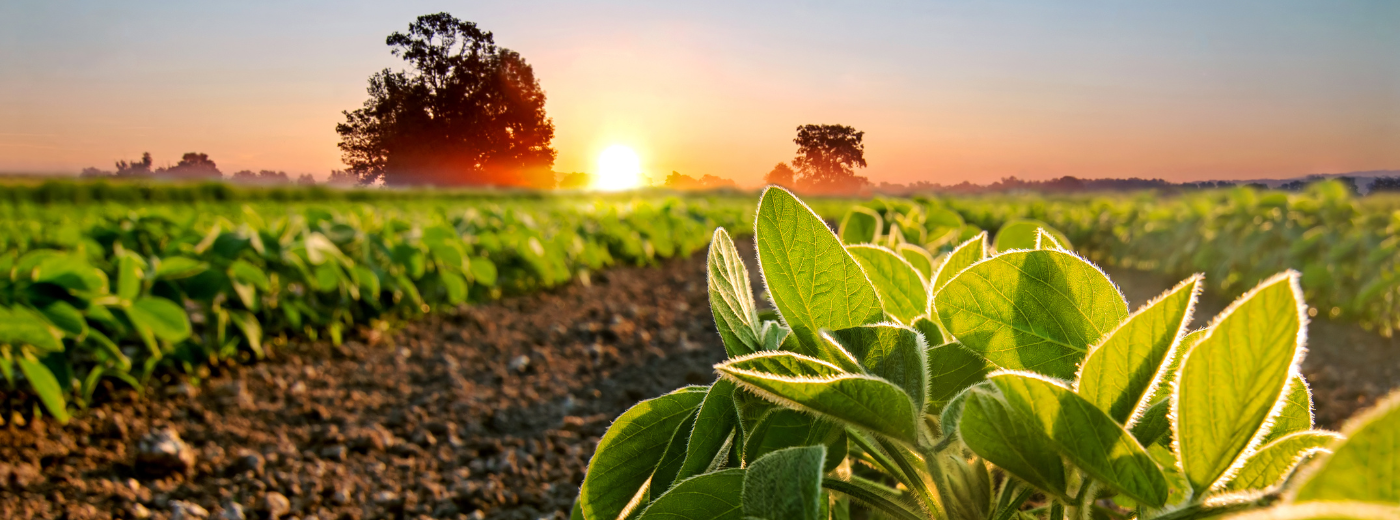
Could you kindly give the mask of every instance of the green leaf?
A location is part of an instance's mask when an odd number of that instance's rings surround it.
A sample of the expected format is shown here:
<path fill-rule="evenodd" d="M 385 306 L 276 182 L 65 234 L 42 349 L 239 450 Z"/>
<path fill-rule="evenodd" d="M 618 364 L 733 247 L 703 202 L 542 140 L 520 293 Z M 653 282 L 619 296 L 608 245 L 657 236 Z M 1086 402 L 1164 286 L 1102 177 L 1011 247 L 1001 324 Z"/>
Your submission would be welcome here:
<path fill-rule="evenodd" d="M 724 378 L 713 383 L 700 407 L 695 424 L 688 441 L 685 458 L 675 479 L 682 480 L 706 472 L 720 455 L 726 443 L 732 441 L 736 428 L 740 427 L 738 413 L 733 396 L 735 389 L 734 383 Z"/>
<path fill-rule="evenodd" d="M 1183 358 L 1171 414 L 1176 418 L 1173 435 L 1184 473 L 1197 495 L 1204 494 L 1264 437 L 1261 430 L 1275 405 L 1282 397 L 1287 382 L 1301 356 L 1304 319 L 1301 292 L 1297 289 L 1295 272 L 1291 271 L 1267 280 L 1238 299 L 1217 317 L 1207 332 Z"/>
<path fill-rule="evenodd" d="M 1170 411 L 1170 399 L 1162 399 L 1154 403 L 1141 413 L 1130 427 L 1131 432 L 1141 445 L 1147 446 L 1157 442 L 1170 431 L 1171 425 L 1168 415 Z"/>
<path fill-rule="evenodd" d="M 1267 434 L 1260 444 L 1267 444 L 1293 433 L 1309 430 L 1314 427 L 1313 405 L 1312 396 L 1308 385 L 1301 375 L 1296 374 L 1290 377 L 1284 393 L 1282 408 L 1272 420 Z"/>
<path fill-rule="evenodd" d="M 932 280 L 935 273 L 935 260 L 928 250 L 922 247 L 910 244 L 900 244 L 895 250 L 916 269 L 925 281 Z"/>
<path fill-rule="evenodd" d="M 743 511 L 741 501 L 745 473 L 744 469 L 735 468 L 697 476 L 680 481 L 669 490 L 653 501 L 641 515 L 638 520 L 743 520 Z"/>
<path fill-rule="evenodd" d="M 926 409 L 928 413 L 938 413 L 952 399 L 966 389 L 985 380 L 987 374 L 994 369 L 985 359 L 956 343 L 928 346 L 926 357 L 929 375 L 929 395 Z"/>
<path fill-rule="evenodd" d="M 1001 391 L 1006 401 L 1032 419 L 1049 437 L 1052 443 L 1078 467 L 1098 480 L 1140 502 L 1156 507 L 1166 504 L 1168 488 L 1165 476 L 1143 447 L 1125 430 L 1102 410 L 1064 386 L 1035 375 L 1020 373 L 992 374 L 989 378 Z"/>
<path fill-rule="evenodd" d="M 1345 440 L 1311 472 L 1305 476 L 1293 495 L 1296 502 L 1318 501 L 1355 501 L 1387 504 L 1391 508 L 1400 505 L 1400 441 L 1400 391 L 1393 391 L 1374 407 L 1350 419 L 1342 429 Z"/>
<path fill-rule="evenodd" d="M 707 278 L 710 306 L 718 331 L 730 358 L 754 352 L 763 348 L 748 271 L 724 228 L 716 228 L 712 238 L 707 256 Z"/>
<path fill-rule="evenodd" d="M 181 341 L 189 337 L 191 333 L 191 326 L 187 315 L 183 309 L 173 302 L 164 298 L 149 296 L 138 299 L 124 309 L 128 317 L 137 327 L 147 330 L 158 338 L 172 343 Z"/>
<path fill-rule="evenodd" d="M 821 483 L 826 450 L 823 445 L 782 449 L 753 462 L 745 471 L 742 488 L 742 505 L 744 517 L 768 520 L 818 520 L 822 507 Z"/>
<path fill-rule="evenodd" d="M 1002 253 L 1013 250 L 1024 250 L 1037 249 L 1037 229 L 1045 229 L 1062 246 L 1067 249 L 1072 247 L 1071 243 L 1062 233 L 1045 223 L 1037 220 L 1029 219 L 1013 219 L 1003 224 L 998 231 L 994 241 L 995 250 Z"/>
<path fill-rule="evenodd" d="M 1078 394 L 1105 412 L 1118 423 L 1131 426 L 1135 411 L 1146 409 L 1146 405 L 1153 396 L 1149 395 L 1164 364 L 1186 330 L 1200 285 L 1200 276 L 1192 276 L 1147 304 L 1130 316 L 1101 343 L 1088 354 L 1075 381 L 1075 389 Z"/>
<path fill-rule="evenodd" d="M 497 283 L 497 268 L 489 259 L 480 257 L 471 257 L 469 266 L 474 282 L 493 288 Z"/>
<path fill-rule="evenodd" d="M 261 325 L 257 317 L 251 312 L 240 310 L 230 310 L 229 313 L 231 320 L 242 333 L 247 340 L 251 349 L 257 358 L 261 359 L 266 356 L 261 343 L 263 333 Z"/>
<path fill-rule="evenodd" d="M 819 355 L 821 347 L 817 332 L 821 329 L 839 329 L 882 321 L 884 314 L 880 300 L 865 273 L 818 216 L 788 191 L 770 186 L 763 192 L 755 221 L 758 258 L 772 300 L 796 338 L 804 354 Z"/>
<path fill-rule="evenodd" d="M 697 406 L 686 420 L 677 427 L 667 447 L 652 476 L 648 489 L 648 494 L 654 496 L 659 495 L 671 487 L 675 481 L 686 456 L 689 439 L 695 424 L 699 407 Z"/>
<path fill-rule="evenodd" d="M 921 316 L 915 319 L 911 326 L 921 334 L 923 335 L 926 344 L 932 346 L 940 345 L 946 343 L 942 329 L 932 320 L 927 316 Z"/>
<path fill-rule="evenodd" d="M 468 284 L 466 279 L 461 275 L 455 272 L 445 271 L 440 271 L 438 275 L 445 290 L 446 290 L 448 302 L 455 305 L 465 303 L 468 295 Z"/>
<path fill-rule="evenodd" d="M 1011 252 L 987 259 L 962 271 L 937 293 L 934 306 L 943 325 L 961 344 L 1001 368 L 1034 371 L 1061 379 L 1071 379 L 1090 346 L 1100 341 L 1128 315 L 1126 302 L 1116 288 L 1100 270 L 1073 254 L 1061 251 L 1041 250 Z"/>
<path fill-rule="evenodd" d="M 28 356 L 19 356 L 16 361 L 35 393 L 43 404 L 46 410 L 62 424 L 66 424 L 69 420 L 62 388 L 50 370 L 40 362 Z"/>
<path fill-rule="evenodd" d="M 76 291 L 85 293 L 106 294 L 109 289 L 108 278 L 103 271 L 90 265 L 87 260 L 76 254 L 63 254 L 47 257 L 34 268 L 33 273 L 34 282 L 42 282 L 53 283 L 71 291 Z"/>
<path fill-rule="evenodd" d="M 1056 451 L 1049 437 L 1001 397 L 995 386 L 988 383 L 970 388 L 963 396 L 964 404 L 957 422 L 958 437 L 975 453 L 1011 474 L 1046 493 L 1067 501 L 1071 500 L 1066 493 L 1067 480 L 1062 458 Z"/>
<path fill-rule="evenodd" d="M 1229 491 L 1262 490 L 1281 483 L 1283 477 L 1305 458 L 1316 453 L 1327 452 L 1328 448 L 1343 438 L 1334 432 L 1312 430 L 1296 432 L 1265 445 L 1249 457 L 1229 481 L 1225 489 Z"/>
<path fill-rule="evenodd" d="M 941 264 L 930 285 L 929 290 L 930 298 L 926 312 L 933 316 L 932 306 L 936 294 L 955 276 L 965 269 L 985 259 L 986 255 L 986 234 L 983 232 L 957 246 Z"/>
<path fill-rule="evenodd" d="M 853 206 L 843 218 L 838 229 L 838 234 L 843 244 L 859 244 L 874 243 L 880 240 L 881 234 L 884 228 L 883 220 L 880 214 L 871 209 L 861 206 Z"/>
<path fill-rule="evenodd" d="M 652 475 L 676 429 L 703 400 L 706 394 L 688 391 L 677 391 L 666 395 L 638 403 L 615 420 L 598 444 L 580 490 L 580 501 L 584 517 L 590 520 L 615 519 L 622 513 Z"/>
<path fill-rule="evenodd" d="M 117 296 L 124 300 L 131 300 L 137 297 L 141 290 L 144 277 L 143 267 L 144 261 L 134 254 L 129 252 L 124 252 L 117 259 Z"/>
<path fill-rule="evenodd" d="M 7 308 L 0 304 L 0 344 L 27 345 L 37 349 L 39 353 L 58 352 L 65 350 L 62 343 L 63 332 L 58 328 L 50 324 L 44 317 L 34 310 L 23 305 Z"/>
<path fill-rule="evenodd" d="M 840 425 L 793 409 L 777 408 L 765 414 L 745 440 L 743 459 L 751 462 L 779 449 L 797 446 L 811 446 L 820 445 L 828 447 L 824 471 L 834 470 L 846 456 L 847 450 L 845 431 Z"/>
<path fill-rule="evenodd" d="M 907 394 L 893 383 L 873 376 L 844 373 L 839 367 L 823 361 L 793 353 L 779 351 L 760 353 L 732 360 L 716 366 L 721 375 L 734 381 L 743 387 L 775 402 L 887 436 L 911 444 L 916 442 L 921 411 L 915 407 Z"/>
<path fill-rule="evenodd" d="M 879 296 L 885 311 L 901 323 L 907 324 L 924 313 L 927 302 L 927 292 L 926 283 L 916 269 L 905 259 L 891 250 L 876 245 L 847 245 L 847 250 L 863 269 Z"/>
<path fill-rule="evenodd" d="M 81 340 L 86 336 L 89 330 L 87 323 L 81 312 L 64 300 L 56 300 L 45 307 L 40 311 L 46 318 L 63 332 L 76 339 Z"/>
<path fill-rule="evenodd" d="M 180 256 L 176 256 L 157 260 L 155 271 L 155 279 L 175 280 L 186 278 L 197 275 L 207 269 L 207 264 L 191 258 Z"/>
<path fill-rule="evenodd" d="M 264 271 L 256 266 L 244 260 L 236 260 L 229 265 L 228 272 L 230 278 L 239 282 L 255 287 L 260 290 L 265 291 L 269 291 L 271 287 L 270 280 Z"/>
<path fill-rule="evenodd" d="M 912 399 L 916 410 L 924 410 L 927 400 L 926 392 L 929 386 L 929 377 L 925 355 L 926 345 L 920 335 L 911 328 L 890 324 L 877 324 L 824 332 L 822 336 L 844 347 L 866 371 L 898 386 Z"/>

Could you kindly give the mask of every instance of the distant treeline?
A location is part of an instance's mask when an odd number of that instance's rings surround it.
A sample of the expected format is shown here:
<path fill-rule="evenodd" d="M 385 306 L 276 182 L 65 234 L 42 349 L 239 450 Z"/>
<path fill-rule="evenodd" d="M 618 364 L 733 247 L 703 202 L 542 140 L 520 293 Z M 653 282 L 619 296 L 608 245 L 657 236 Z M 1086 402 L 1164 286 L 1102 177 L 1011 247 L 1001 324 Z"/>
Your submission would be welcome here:
<path fill-rule="evenodd" d="M 375 201 L 441 199 L 544 198 L 543 193 L 517 190 L 421 189 L 348 189 L 322 185 L 242 186 L 219 181 L 177 182 L 151 182 L 123 179 L 119 181 L 97 180 L 49 179 L 34 183 L 27 178 L 0 179 L 0 204 L 21 204 L 142 203 L 299 202 L 334 201 L 369 202 Z"/>
<path fill-rule="evenodd" d="M 1042 181 L 1019 179 L 1013 176 L 987 185 L 978 185 L 966 181 L 953 185 L 945 185 L 921 181 L 909 184 L 882 183 L 874 187 L 874 192 L 897 195 L 904 195 L 933 193 L 959 195 L 1018 192 L 1051 193 L 1063 194 L 1087 192 L 1122 192 L 1148 190 L 1167 192 L 1228 188 L 1246 186 L 1261 190 L 1274 189 L 1289 191 L 1301 191 L 1311 184 L 1325 180 L 1336 180 L 1348 187 L 1353 194 L 1361 194 L 1379 192 L 1400 192 L 1400 177 L 1362 177 L 1311 175 L 1307 177 L 1282 183 L 1275 187 L 1261 182 L 1241 181 L 1207 181 L 1175 183 L 1161 179 L 1128 178 L 1084 179 L 1068 176 Z"/>
<path fill-rule="evenodd" d="M 94 167 L 84 168 L 80 174 L 80 178 L 149 178 L 198 181 L 203 180 L 230 180 L 241 183 L 262 184 L 288 184 L 293 182 L 290 176 L 284 171 L 263 170 L 256 172 L 249 170 L 238 171 L 226 178 L 208 154 L 195 152 L 185 153 L 180 161 L 173 166 L 155 167 L 152 155 L 148 151 L 138 160 L 127 161 L 121 160 L 115 162 L 115 170 L 104 170 Z M 342 171 L 333 171 L 327 181 L 332 184 L 354 184 L 357 179 Z M 311 174 L 301 174 L 295 182 L 301 185 L 315 185 L 316 181 Z"/>

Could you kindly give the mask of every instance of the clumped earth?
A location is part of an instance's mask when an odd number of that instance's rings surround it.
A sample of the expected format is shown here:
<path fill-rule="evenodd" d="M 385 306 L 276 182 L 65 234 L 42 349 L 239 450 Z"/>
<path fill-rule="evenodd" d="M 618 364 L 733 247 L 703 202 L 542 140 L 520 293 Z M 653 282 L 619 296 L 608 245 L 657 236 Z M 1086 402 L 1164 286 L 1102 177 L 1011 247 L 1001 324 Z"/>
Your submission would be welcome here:
<path fill-rule="evenodd" d="M 687 384 L 706 384 L 713 379 L 712 365 L 725 357 L 708 308 L 703 253 L 654 268 L 621 268 L 593 275 L 591 282 L 468 308 L 410 323 L 394 333 L 363 331 L 340 348 L 318 341 L 280 347 L 273 359 L 252 365 L 219 367 L 198 386 L 179 379 L 153 384 L 145 398 L 113 386 L 100 390 L 96 405 L 63 428 L 47 421 L 9 422 L 0 430 L 0 518 L 308 519 L 373 518 L 564 519 L 576 495 L 589 457 L 612 419 L 636 402 Z M 1389 342 L 1344 324 L 1314 324 L 1307 374 L 1318 397 L 1319 423 L 1332 427 L 1397 383 Z M 1135 307 L 1169 286 L 1169 281 L 1138 273 L 1113 272 Z M 752 261 L 752 242 L 740 241 L 741 252 Z M 1207 299 L 1204 317 L 1224 307 Z"/>

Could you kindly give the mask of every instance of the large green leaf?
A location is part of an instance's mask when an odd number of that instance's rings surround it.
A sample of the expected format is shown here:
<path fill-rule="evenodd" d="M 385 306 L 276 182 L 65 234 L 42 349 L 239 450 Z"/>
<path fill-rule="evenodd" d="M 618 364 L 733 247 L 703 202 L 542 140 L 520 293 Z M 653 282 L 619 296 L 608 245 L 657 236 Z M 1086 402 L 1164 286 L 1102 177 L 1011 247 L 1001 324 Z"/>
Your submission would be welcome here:
<path fill-rule="evenodd" d="M 735 468 L 701 475 L 681 481 L 652 502 L 641 515 L 638 520 L 741 520 L 744 516 L 741 502 L 745 473 L 744 469 Z"/>
<path fill-rule="evenodd" d="M 907 324 L 924 313 L 927 302 L 927 292 L 926 283 L 913 265 L 896 253 L 883 247 L 872 245 L 851 245 L 846 248 L 861 266 L 877 292 L 886 312 L 900 322 Z"/>
<path fill-rule="evenodd" d="M 1061 379 L 1071 379 L 1089 348 L 1117 326 L 1128 314 L 1125 300 L 1108 278 L 1093 265 L 1073 254 L 1056 250 L 1012 252 L 989 258 L 962 271 L 937 293 L 934 306 L 943 325 L 963 345 L 1001 368 L 1034 371 Z"/>
<path fill-rule="evenodd" d="M 164 298 L 151 296 L 138 299 L 124 309 L 129 319 L 139 328 L 147 330 L 158 338 L 172 343 L 181 341 L 189 337 L 191 333 L 191 326 L 187 315 L 183 309 L 173 302 Z"/>
<path fill-rule="evenodd" d="M 992 374 L 989 378 L 1000 390 L 1006 401 L 1032 419 L 1049 437 L 1054 445 L 1078 467 L 1098 480 L 1140 502 L 1156 507 L 1166 504 L 1168 488 L 1165 476 L 1147 452 L 1125 429 L 1092 403 L 1076 394 L 1067 387 L 1038 376 L 1019 373 Z"/>
<path fill-rule="evenodd" d="M 667 490 L 674 483 L 684 461 L 690 436 L 694 428 L 699 407 L 697 406 L 687 418 L 676 428 L 668 445 L 651 478 L 648 490 L 649 496 L 657 496 Z"/>
<path fill-rule="evenodd" d="M 719 333 L 730 358 L 762 350 L 762 342 L 759 336 L 759 326 L 748 271 L 727 232 L 722 228 L 716 228 L 707 257 L 707 278 L 710 306 Z"/>
<path fill-rule="evenodd" d="M 1278 414 L 1272 420 L 1269 426 L 1268 435 L 1262 440 L 1260 444 L 1268 444 L 1287 435 L 1312 429 L 1314 425 L 1313 406 L 1311 391 L 1303 376 L 1295 373 L 1289 380 L 1283 396 L 1282 406 Z"/>
<path fill-rule="evenodd" d="M 678 391 L 638 403 L 616 419 L 600 441 L 591 460 L 580 490 L 581 508 L 587 520 L 614 520 L 620 515 L 652 475 L 676 429 L 704 399 L 705 393 L 686 391 Z"/>
<path fill-rule="evenodd" d="M 838 329 L 882 321 L 884 313 L 877 293 L 861 268 L 819 217 L 792 194 L 781 188 L 768 187 L 762 196 L 755 221 L 757 250 L 763 275 L 774 304 L 797 339 L 805 354 L 817 355 L 820 347 L 819 329 Z"/>
<path fill-rule="evenodd" d="M 830 339 L 845 348 L 868 373 L 878 376 L 898 386 L 913 399 L 916 410 L 925 409 L 929 384 L 925 353 L 926 345 L 920 335 L 912 329 L 892 324 L 878 324 L 831 331 L 823 333 L 824 339 Z"/>
<path fill-rule="evenodd" d="M 973 452 L 1006 471 L 1046 493 L 1068 501 L 1066 471 L 1061 457 L 1046 434 L 1003 399 L 996 388 L 989 383 L 971 388 L 960 397 L 964 403 L 956 420 L 958 435 Z M 949 410 L 955 410 L 956 406 L 950 406 Z"/>
<path fill-rule="evenodd" d="M 880 214 L 871 209 L 861 206 L 853 206 L 843 218 L 839 226 L 838 234 L 842 242 L 846 244 L 857 244 L 874 243 L 879 241 L 884 227 L 883 220 Z"/>
<path fill-rule="evenodd" d="M 1163 294 L 1134 313 L 1088 354 L 1075 381 L 1075 389 L 1078 394 L 1105 412 L 1118 423 L 1131 426 L 1130 419 L 1136 410 L 1145 410 L 1145 400 L 1153 397 L 1148 394 L 1171 352 L 1178 342 L 1191 318 L 1195 298 L 1200 286 L 1200 277 L 1194 275 Z"/>
<path fill-rule="evenodd" d="M 63 332 L 70 336 L 80 340 L 86 336 L 89 331 L 89 327 L 81 312 L 64 300 L 56 300 L 39 310 L 46 318 Z"/>
<path fill-rule="evenodd" d="M 789 448 L 773 452 L 753 462 L 745 471 L 742 489 L 742 506 L 745 518 L 772 520 L 817 520 L 822 509 L 821 483 L 826 450 L 824 446 L 809 446 Z"/>
<path fill-rule="evenodd" d="M 1331 446 L 1343 438 L 1334 432 L 1322 431 L 1300 431 L 1285 436 L 1262 447 L 1250 456 L 1229 481 L 1225 489 L 1229 491 L 1260 490 L 1279 484 L 1282 478 L 1308 455 L 1326 451 Z"/>
<path fill-rule="evenodd" d="M 929 307 L 926 312 L 933 314 L 932 304 L 934 295 L 939 291 L 955 276 L 965 269 L 985 259 L 987 250 L 986 239 L 986 233 L 982 232 L 957 246 L 940 265 L 930 284 L 929 291 L 930 296 Z"/>
<path fill-rule="evenodd" d="M 1302 296 L 1295 283 L 1296 273 L 1291 272 L 1268 279 L 1241 297 L 1217 317 L 1208 331 L 1183 358 L 1171 414 L 1176 418 L 1173 434 L 1184 473 L 1196 494 L 1202 494 L 1211 487 L 1263 438 L 1261 428 L 1282 396 L 1291 372 L 1300 359 L 1303 334 Z"/>
<path fill-rule="evenodd" d="M 1299 502 L 1314 501 L 1354 501 L 1380 503 L 1393 507 L 1400 507 L 1400 451 L 1400 391 L 1394 391 L 1375 407 L 1349 420 L 1341 431 L 1347 439 L 1333 449 L 1333 454 L 1325 458 L 1321 465 L 1315 468 L 1296 489 L 1294 499 Z"/>
<path fill-rule="evenodd" d="M 92 266 L 83 257 L 76 254 L 61 254 L 47 257 L 39 263 L 32 272 L 34 281 L 52 283 L 76 292 L 98 294 L 106 294 L 109 290 L 109 283 L 107 275 L 103 271 Z"/>
<path fill-rule="evenodd" d="M 840 368 L 820 360 L 793 353 L 780 351 L 760 353 L 729 361 L 715 366 L 722 376 L 733 380 L 744 388 L 792 408 L 806 411 L 856 427 L 866 429 L 911 444 L 917 441 L 921 412 L 902 389 L 889 381 L 870 375 L 843 373 Z"/>
<path fill-rule="evenodd" d="M 28 356 L 19 356 L 16 361 L 37 396 L 44 405 L 45 409 L 61 423 L 66 424 L 69 418 L 66 408 L 63 389 L 54 375 L 44 364 Z"/>
<path fill-rule="evenodd" d="M 229 265 L 228 272 L 230 278 L 239 282 L 253 286 L 262 291 L 267 291 L 271 288 L 269 279 L 266 273 L 260 268 L 244 260 L 236 260 Z"/>
<path fill-rule="evenodd" d="M 690 435 L 686 451 L 686 456 L 676 478 L 681 480 L 703 473 L 709 469 L 724 448 L 726 442 L 733 442 L 736 429 L 739 425 L 739 416 L 733 397 L 735 386 L 733 382 L 725 379 L 719 379 L 712 384 L 700 407 L 694 428 Z"/>

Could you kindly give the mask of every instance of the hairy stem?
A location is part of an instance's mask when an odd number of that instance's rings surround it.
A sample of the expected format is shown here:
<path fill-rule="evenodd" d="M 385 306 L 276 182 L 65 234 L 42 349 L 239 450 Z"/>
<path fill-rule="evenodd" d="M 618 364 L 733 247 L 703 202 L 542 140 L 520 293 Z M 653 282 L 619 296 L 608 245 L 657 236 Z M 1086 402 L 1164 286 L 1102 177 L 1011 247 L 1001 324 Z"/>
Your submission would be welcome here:
<path fill-rule="evenodd" d="M 915 512 L 910 510 L 895 500 L 850 482 L 825 477 L 822 482 L 823 488 L 845 494 L 858 502 L 879 510 L 901 520 L 925 520 Z"/>

